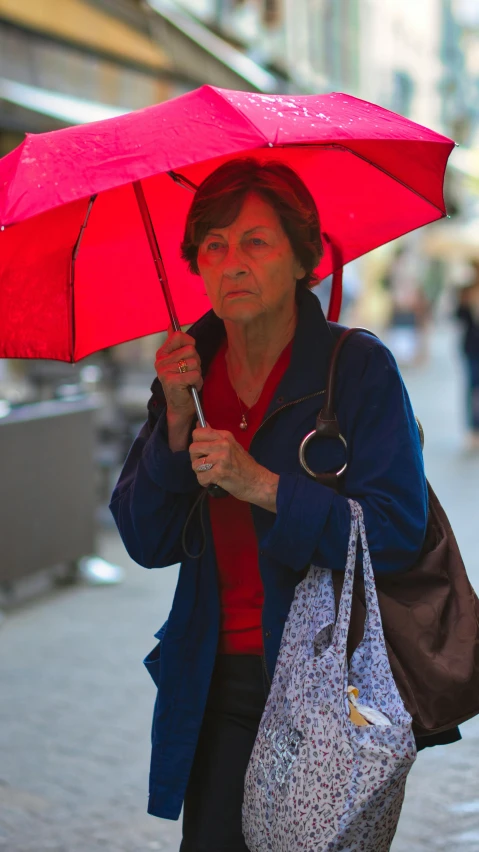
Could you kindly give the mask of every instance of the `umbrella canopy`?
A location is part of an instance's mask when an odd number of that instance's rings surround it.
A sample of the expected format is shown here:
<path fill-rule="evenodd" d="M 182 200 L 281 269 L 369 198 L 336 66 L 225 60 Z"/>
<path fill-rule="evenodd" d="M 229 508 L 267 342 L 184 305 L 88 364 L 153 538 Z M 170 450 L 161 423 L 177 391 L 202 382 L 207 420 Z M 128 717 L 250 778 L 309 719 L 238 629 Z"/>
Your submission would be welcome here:
<path fill-rule="evenodd" d="M 317 201 L 326 251 L 317 273 L 322 279 L 343 264 L 407 232 L 444 216 L 443 179 L 448 157 L 454 145 L 451 140 L 377 106 L 346 95 L 294 96 L 250 94 L 205 86 L 179 98 L 120 117 L 30 137 L 0 162 L 0 357 L 43 358 L 76 361 L 99 349 L 166 329 L 169 319 L 141 218 L 133 183 L 141 180 L 181 324 L 191 323 L 210 307 L 201 279 L 190 274 L 180 256 L 180 242 L 192 195 L 172 178 L 179 173 L 196 186 L 216 167 L 235 156 L 255 156 L 259 161 L 280 160 L 293 168 L 304 181 Z"/>

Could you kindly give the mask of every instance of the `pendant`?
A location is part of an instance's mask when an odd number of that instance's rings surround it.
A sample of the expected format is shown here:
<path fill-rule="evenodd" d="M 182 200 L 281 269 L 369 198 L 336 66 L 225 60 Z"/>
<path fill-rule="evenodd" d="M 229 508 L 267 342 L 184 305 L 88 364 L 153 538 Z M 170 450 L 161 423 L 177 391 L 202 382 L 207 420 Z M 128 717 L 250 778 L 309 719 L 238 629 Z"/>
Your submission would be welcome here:
<path fill-rule="evenodd" d="M 239 425 L 239 428 L 244 431 L 245 430 L 247 429 L 248 425 L 244 414 L 242 414 L 242 419 Z"/>

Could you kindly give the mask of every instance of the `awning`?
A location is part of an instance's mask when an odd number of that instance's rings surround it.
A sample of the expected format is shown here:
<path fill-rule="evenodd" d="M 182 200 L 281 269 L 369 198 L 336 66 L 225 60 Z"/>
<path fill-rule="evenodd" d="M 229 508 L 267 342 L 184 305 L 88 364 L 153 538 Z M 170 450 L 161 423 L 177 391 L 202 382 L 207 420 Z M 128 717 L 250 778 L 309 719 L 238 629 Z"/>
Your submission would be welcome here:
<path fill-rule="evenodd" d="M 24 108 L 56 119 L 68 124 L 80 124 L 119 116 L 130 111 L 109 105 L 89 101 L 39 88 L 3 78 L 0 78 L 0 99 Z"/>
<path fill-rule="evenodd" d="M 115 16 L 114 12 L 107 13 L 87 0 L 26 0 L 0 0 L 0 18 L 32 32 L 49 36 L 64 43 L 76 45 L 81 48 L 97 52 L 101 55 L 109 55 L 117 61 L 126 63 L 132 62 L 156 72 L 168 71 L 170 67 L 168 55 L 149 36 L 137 31 Z"/>

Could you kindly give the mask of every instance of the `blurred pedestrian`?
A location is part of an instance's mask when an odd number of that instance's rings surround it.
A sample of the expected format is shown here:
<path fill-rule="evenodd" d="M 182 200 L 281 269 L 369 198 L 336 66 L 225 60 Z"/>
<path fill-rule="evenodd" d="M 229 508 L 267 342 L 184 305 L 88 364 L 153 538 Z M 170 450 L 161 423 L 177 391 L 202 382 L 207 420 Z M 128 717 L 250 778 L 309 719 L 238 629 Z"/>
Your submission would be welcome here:
<path fill-rule="evenodd" d="M 471 273 L 466 284 L 459 288 L 456 315 L 462 325 L 462 334 L 461 345 L 466 374 L 466 417 L 468 432 L 466 443 L 467 449 L 474 451 L 479 451 L 479 261 L 473 261 L 470 265 Z"/>
<path fill-rule="evenodd" d="M 428 304 L 422 287 L 421 276 L 422 270 L 418 255 L 414 248 L 406 244 L 401 244 L 396 250 L 383 280 L 391 300 L 391 311 L 390 326 L 387 333 L 387 340 L 399 364 L 405 366 L 415 366 L 421 364 L 426 356 L 425 329 L 428 316 Z"/>
<path fill-rule="evenodd" d="M 389 350 L 368 332 L 359 332 L 345 347 L 338 376 L 337 415 L 349 449 L 342 495 L 307 476 L 297 456 L 302 437 L 313 429 L 322 402 L 331 354 L 342 327 L 326 322 L 319 302 L 308 288 L 317 283 L 314 272 L 322 253 L 319 217 L 311 195 L 297 175 L 283 164 L 236 160 L 222 166 L 199 185 L 188 216 L 182 250 L 191 270 L 201 276 L 213 308 L 186 333 L 172 332 L 157 353 L 148 420 L 133 445 L 111 500 L 111 508 L 129 555 L 144 567 L 155 568 L 182 562 L 170 618 L 156 635 L 160 641 L 145 661 L 158 688 L 153 721 L 149 813 L 176 820 L 184 803 L 182 852 L 248 852 L 242 835 L 241 813 L 245 773 L 271 683 L 285 622 L 297 587 L 311 563 L 344 572 L 350 527 L 349 496 L 359 501 L 363 509 L 375 572 L 405 571 L 415 564 L 423 545 L 427 520 L 427 491 L 418 431 L 408 396 Z M 313 441 L 309 461 L 317 471 L 339 469 L 345 458 L 341 442 Z M 190 387 L 200 390 L 208 426 L 198 429 Z M 220 485 L 229 494 L 218 500 L 204 489 Z"/>
<path fill-rule="evenodd" d="M 349 324 L 355 307 L 361 294 L 362 286 L 362 282 L 359 270 L 359 261 L 354 261 L 347 264 L 343 270 L 341 315 L 340 318 L 342 322 Z M 324 314 L 327 315 L 330 300 L 333 275 L 329 276 L 311 288 L 312 292 L 316 295 L 320 302 Z"/>

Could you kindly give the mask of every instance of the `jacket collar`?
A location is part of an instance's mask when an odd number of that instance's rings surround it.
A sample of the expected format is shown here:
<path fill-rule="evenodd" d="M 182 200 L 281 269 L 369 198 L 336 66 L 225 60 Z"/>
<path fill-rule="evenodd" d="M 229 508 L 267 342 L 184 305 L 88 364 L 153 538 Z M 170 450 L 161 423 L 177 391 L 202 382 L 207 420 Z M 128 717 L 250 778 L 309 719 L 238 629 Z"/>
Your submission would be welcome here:
<path fill-rule="evenodd" d="M 293 343 L 290 363 L 278 387 L 276 399 L 272 402 L 268 411 L 268 415 L 280 405 L 286 404 L 324 389 L 326 385 L 329 364 L 333 348 L 333 338 L 328 324 L 324 316 L 320 303 L 316 296 L 308 290 L 303 290 L 300 294 L 298 300 L 298 320 Z"/>
<path fill-rule="evenodd" d="M 268 416 L 277 408 L 325 388 L 329 363 L 333 348 L 333 337 L 318 300 L 316 296 L 308 290 L 302 290 L 298 297 L 298 320 L 294 337 L 290 363 L 278 387 L 276 397 L 272 402 L 267 413 Z M 196 340 L 196 347 L 201 359 L 203 375 L 207 372 L 212 360 L 225 336 L 225 325 L 211 310 L 200 318 L 189 330 L 189 334 Z M 163 396 L 157 379 L 152 387 L 156 396 Z"/>

